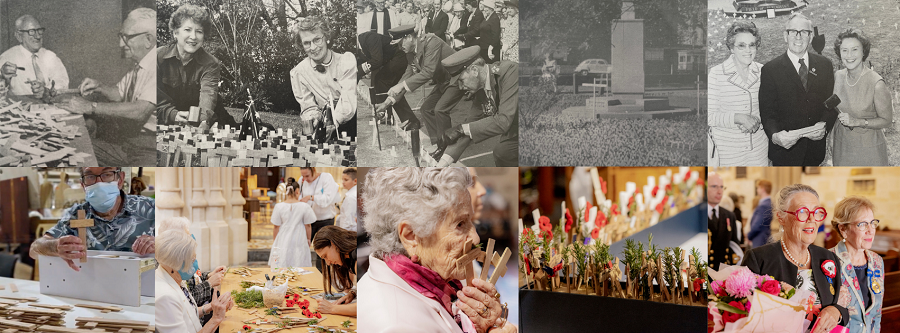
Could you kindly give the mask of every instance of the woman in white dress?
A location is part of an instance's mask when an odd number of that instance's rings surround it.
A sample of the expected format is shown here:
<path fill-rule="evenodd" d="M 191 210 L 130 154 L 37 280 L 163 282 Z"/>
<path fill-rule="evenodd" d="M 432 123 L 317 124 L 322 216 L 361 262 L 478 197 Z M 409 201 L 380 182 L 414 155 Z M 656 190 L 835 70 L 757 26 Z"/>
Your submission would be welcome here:
<path fill-rule="evenodd" d="M 312 267 L 310 249 L 312 223 L 316 222 L 316 217 L 311 207 L 307 203 L 299 201 L 300 191 L 300 184 L 293 182 L 286 187 L 287 199 L 283 202 L 276 204 L 272 212 L 271 221 L 274 225 L 274 240 L 269 261 L 270 268 L 295 267 Z"/>

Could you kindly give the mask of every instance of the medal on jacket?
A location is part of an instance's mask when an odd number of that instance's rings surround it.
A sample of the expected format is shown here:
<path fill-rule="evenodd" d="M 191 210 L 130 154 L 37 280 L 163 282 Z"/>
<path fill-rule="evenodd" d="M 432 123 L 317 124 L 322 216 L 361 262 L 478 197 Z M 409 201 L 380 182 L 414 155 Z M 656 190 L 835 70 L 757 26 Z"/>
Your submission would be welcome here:
<path fill-rule="evenodd" d="M 832 295 L 835 295 L 835 292 L 833 284 L 833 279 L 836 275 L 836 267 L 834 261 L 830 260 L 826 260 L 822 265 L 821 268 L 828 282 L 830 287 L 830 291 Z"/>

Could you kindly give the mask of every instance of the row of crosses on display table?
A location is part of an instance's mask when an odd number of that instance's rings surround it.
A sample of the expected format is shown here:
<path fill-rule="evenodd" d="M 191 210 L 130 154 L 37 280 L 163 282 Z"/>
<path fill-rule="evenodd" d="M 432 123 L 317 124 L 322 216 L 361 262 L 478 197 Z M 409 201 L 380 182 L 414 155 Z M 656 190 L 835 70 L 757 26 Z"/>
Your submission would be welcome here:
<path fill-rule="evenodd" d="M 292 129 L 271 131 L 262 130 L 258 140 L 251 135 L 241 138 L 237 130 L 227 125 L 222 129 L 215 127 L 206 132 L 197 127 L 174 125 L 159 125 L 157 140 L 158 166 L 241 167 L 318 166 L 343 166 L 347 167 L 356 165 L 356 139 L 343 131 L 337 140 L 320 142 L 311 136 L 295 136 Z"/>

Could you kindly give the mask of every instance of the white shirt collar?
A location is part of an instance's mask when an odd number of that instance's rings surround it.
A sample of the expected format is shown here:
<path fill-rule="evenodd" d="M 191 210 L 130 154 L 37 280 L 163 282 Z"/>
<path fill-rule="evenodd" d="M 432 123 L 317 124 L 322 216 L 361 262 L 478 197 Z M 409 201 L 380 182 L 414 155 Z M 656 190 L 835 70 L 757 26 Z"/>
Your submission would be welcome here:
<path fill-rule="evenodd" d="M 810 65 L 808 51 L 804 53 L 802 57 L 799 57 L 795 55 L 795 54 L 788 50 L 787 54 L 793 65 L 795 69 L 795 71 L 799 73 L 800 66 L 799 61 L 800 58 L 804 59 L 804 63 L 806 64 L 808 71 L 810 67 Z"/>
<path fill-rule="evenodd" d="M 719 205 L 711 206 L 708 203 L 708 217 L 711 218 L 712 218 L 712 213 L 715 208 L 718 212 L 717 215 L 721 215 L 721 213 L 719 209 Z"/>

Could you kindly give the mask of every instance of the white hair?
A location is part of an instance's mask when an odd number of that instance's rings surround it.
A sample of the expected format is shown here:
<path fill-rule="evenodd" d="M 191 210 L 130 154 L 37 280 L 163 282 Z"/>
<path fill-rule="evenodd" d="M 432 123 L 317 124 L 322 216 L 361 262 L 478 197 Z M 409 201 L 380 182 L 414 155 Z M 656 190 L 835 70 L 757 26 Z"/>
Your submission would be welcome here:
<path fill-rule="evenodd" d="M 23 29 L 26 20 L 30 19 L 38 23 L 39 25 L 39 21 L 36 18 L 31 15 L 26 14 L 21 16 L 16 19 L 15 24 L 16 28 L 19 29 Z"/>
<path fill-rule="evenodd" d="M 167 217 L 157 221 L 156 224 L 156 230 L 157 236 L 161 235 L 164 231 L 171 230 L 182 230 L 186 233 L 190 234 L 189 227 L 191 223 L 189 219 L 185 217 Z"/>
<path fill-rule="evenodd" d="M 156 26 L 157 14 L 156 10 L 151 9 L 143 7 L 139 7 L 131 11 L 128 15 L 126 19 L 132 19 L 136 21 L 140 25 L 150 29 L 146 32 L 156 37 L 156 29 L 153 28 Z"/>
<path fill-rule="evenodd" d="M 446 216 L 454 204 L 460 200 L 470 201 L 468 188 L 473 182 L 467 168 L 408 168 L 373 168 L 367 173 L 363 192 L 363 210 L 365 217 L 364 227 L 369 233 L 374 257 L 382 259 L 385 255 L 396 253 L 408 255 L 400 241 L 397 229 L 401 221 L 407 221 L 416 235 L 420 237 L 428 237 L 436 231 L 438 225 Z"/>
<path fill-rule="evenodd" d="M 792 185 L 786 186 L 779 191 L 776 197 L 772 197 L 772 214 L 773 218 L 777 216 L 779 222 L 782 226 L 779 232 L 772 234 L 769 240 L 771 242 L 780 241 L 783 237 L 784 232 L 783 219 L 788 213 L 783 212 L 789 210 L 791 201 L 795 195 L 804 192 L 810 193 L 816 196 L 817 200 L 819 197 L 818 193 L 810 186 L 803 184 L 794 184 Z"/>
<path fill-rule="evenodd" d="M 190 235 L 180 230 L 171 229 L 161 233 L 156 239 L 156 250 L 155 257 L 158 263 L 172 269 L 181 270 L 186 267 L 190 267 L 193 261 L 193 257 L 195 254 L 197 242 Z"/>

